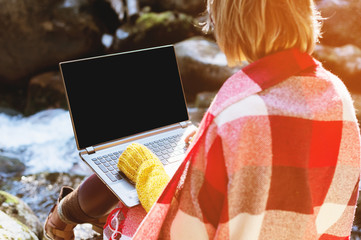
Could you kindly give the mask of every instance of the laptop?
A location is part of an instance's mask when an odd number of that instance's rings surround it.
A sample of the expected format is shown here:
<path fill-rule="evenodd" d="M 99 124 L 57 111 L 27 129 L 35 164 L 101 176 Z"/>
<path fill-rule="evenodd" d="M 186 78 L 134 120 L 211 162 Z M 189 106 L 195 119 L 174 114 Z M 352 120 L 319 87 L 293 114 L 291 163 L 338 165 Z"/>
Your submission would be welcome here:
<path fill-rule="evenodd" d="M 118 158 L 128 145 L 134 142 L 143 144 L 149 148 L 157 155 L 164 165 L 167 173 L 172 177 L 184 158 L 186 147 L 183 139 L 194 126 L 190 122 L 174 49 L 172 45 L 158 47 L 63 62 L 59 63 L 60 70 L 64 84 L 76 142 L 80 157 L 98 176 L 126 206 L 130 207 L 140 204 L 134 185 L 117 168 Z"/>

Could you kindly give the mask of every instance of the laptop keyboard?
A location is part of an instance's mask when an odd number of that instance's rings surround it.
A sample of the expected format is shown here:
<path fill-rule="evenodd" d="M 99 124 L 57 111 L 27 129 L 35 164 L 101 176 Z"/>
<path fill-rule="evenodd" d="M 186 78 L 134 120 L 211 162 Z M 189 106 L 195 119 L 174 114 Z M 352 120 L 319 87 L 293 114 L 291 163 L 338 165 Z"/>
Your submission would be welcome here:
<path fill-rule="evenodd" d="M 178 161 L 183 159 L 185 152 L 187 148 L 185 142 L 181 141 L 182 134 L 179 134 L 154 141 L 144 144 L 147 147 L 159 158 L 163 165 L 167 165 Z M 123 151 L 117 151 L 112 153 L 94 158 L 92 160 L 106 175 L 112 182 L 114 182 L 123 178 L 117 166 L 119 156 L 121 155 Z"/>

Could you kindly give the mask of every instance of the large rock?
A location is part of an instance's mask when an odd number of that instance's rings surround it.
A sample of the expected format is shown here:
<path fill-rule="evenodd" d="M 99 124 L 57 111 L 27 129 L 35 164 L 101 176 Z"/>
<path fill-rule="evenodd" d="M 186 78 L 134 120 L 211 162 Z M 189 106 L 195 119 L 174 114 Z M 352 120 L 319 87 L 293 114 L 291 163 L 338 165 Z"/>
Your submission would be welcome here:
<path fill-rule="evenodd" d="M 42 233 L 42 225 L 39 220 L 35 215 L 28 205 L 18 198 L 10 194 L 0 190 L 0 239 L 37 239 L 41 239 Z M 9 238 L 1 238 L 5 236 Z"/>
<path fill-rule="evenodd" d="M 347 45 L 340 47 L 334 47 L 321 45 L 317 45 L 315 49 L 314 56 L 322 62 L 324 66 L 332 72 L 340 77 L 344 82 L 351 92 L 357 92 L 361 93 L 361 49 L 355 46 L 351 45 Z"/>
<path fill-rule="evenodd" d="M 197 93 L 207 91 L 217 91 L 230 76 L 243 67 L 243 66 L 232 68 L 228 67 L 226 58 L 214 41 L 201 37 L 195 37 L 176 44 L 175 48 L 184 89 L 188 100 L 193 101 Z"/>
<path fill-rule="evenodd" d="M 322 30 L 323 34 L 323 38 L 321 40 L 322 43 L 327 45 L 340 46 L 347 44 L 352 44 L 361 47 L 361 23 L 360 25 L 361 0 L 320 0 L 317 4 L 323 18 L 324 18 Z"/>
<path fill-rule="evenodd" d="M 35 0 L 31 1 L 23 0 L 0 0 L 0 53 L 0 82 L 5 82 L 12 85 L 24 84 L 28 80 L 28 76 L 41 71 L 47 68 L 55 66 L 61 61 L 67 59 L 71 59 L 86 55 L 90 55 L 95 53 L 102 49 L 101 38 L 103 32 L 102 25 L 94 14 L 95 10 L 94 1 L 80 0 L 54 0 L 50 1 L 46 0 Z"/>

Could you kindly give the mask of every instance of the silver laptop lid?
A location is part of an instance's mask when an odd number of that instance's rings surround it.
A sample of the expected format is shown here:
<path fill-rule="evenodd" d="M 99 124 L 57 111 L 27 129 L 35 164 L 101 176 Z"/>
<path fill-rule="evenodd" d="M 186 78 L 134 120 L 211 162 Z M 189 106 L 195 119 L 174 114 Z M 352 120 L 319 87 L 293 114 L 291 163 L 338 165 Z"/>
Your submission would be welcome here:
<path fill-rule="evenodd" d="M 78 150 L 102 144 L 140 133 L 189 120 L 186 104 L 173 45 L 102 56 L 59 63 L 65 87 Z"/>

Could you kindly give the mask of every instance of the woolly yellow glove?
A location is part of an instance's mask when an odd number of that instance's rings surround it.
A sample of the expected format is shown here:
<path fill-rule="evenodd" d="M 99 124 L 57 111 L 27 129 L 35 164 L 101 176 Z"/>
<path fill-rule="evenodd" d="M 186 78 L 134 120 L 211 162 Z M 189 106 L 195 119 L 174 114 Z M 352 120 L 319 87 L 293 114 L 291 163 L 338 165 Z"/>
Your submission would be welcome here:
<path fill-rule="evenodd" d="M 148 212 L 160 195 L 165 187 L 168 183 L 170 178 L 166 173 L 163 166 L 158 157 L 153 154 L 148 148 L 138 143 L 134 143 L 129 145 L 119 158 L 118 167 L 129 179 L 135 183 L 139 199 L 144 209 Z"/>

